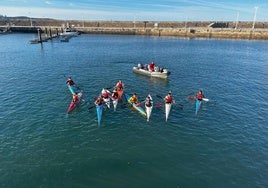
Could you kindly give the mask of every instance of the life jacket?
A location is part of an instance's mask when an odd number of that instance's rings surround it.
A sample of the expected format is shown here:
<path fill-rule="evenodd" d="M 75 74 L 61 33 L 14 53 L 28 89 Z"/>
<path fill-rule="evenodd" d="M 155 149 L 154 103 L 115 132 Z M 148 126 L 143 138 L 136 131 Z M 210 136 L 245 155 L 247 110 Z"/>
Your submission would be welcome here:
<path fill-rule="evenodd" d="M 149 70 L 154 71 L 154 64 L 150 63 L 152 64 L 149 64 Z"/>
<path fill-rule="evenodd" d="M 172 103 L 172 96 L 166 96 L 165 98 L 165 102 L 168 103 Z"/>
<path fill-rule="evenodd" d="M 137 103 L 137 98 L 132 96 L 129 101 L 132 103 Z"/>
<path fill-rule="evenodd" d="M 122 90 L 123 88 L 123 83 L 122 82 L 118 82 L 116 86 L 118 89 Z"/>
<path fill-rule="evenodd" d="M 203 96 L 203 94 L 199 93 L 198 92 L 197 96 L 196 96 L 198 100 L 202 100 Z"/>
<path fill-rule="evenodd" d="M 119 96 L 117 92 L 113 92 L 112 95 L 113 100 L 114 99 L 118 99 Z"/>
<path fill-rule="evenodd" d="M 76 95 L 74 95 L 73 98 L 73 102 L 78 102 L 79 100 L 78 96 Z"/>
<path fill-rule="evenodd" d="M 110 95 L 106 92 L 102 93 L 102 95 L 103 98 L 108 98 L 109 96 Z"/>

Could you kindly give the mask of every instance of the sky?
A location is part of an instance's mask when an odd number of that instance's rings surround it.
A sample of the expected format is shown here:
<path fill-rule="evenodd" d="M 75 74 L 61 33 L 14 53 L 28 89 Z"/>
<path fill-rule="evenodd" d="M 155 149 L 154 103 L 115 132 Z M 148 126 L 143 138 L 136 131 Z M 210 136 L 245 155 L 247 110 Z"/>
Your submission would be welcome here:
<path fill-rule="evenodd" d="M 268 21 L 268 0 L 0 0 L 0 15 L 12 17 L 17 16 L 25 16 L 35 18 L 48 18 L 68 20 L 87 20 L 92 21 L 96 20 L 117 21 L 198 21 L 253 21 L 255 16 L 255 21 Z"/>

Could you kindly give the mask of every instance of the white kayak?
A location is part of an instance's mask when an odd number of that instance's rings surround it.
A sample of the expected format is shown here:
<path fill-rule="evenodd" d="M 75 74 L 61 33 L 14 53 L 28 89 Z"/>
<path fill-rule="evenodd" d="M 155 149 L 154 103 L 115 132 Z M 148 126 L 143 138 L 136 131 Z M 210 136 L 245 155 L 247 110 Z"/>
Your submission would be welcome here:
<path fill-rule="evenodd" d="M 114 110 L 115 112 L 117 107 L 118 101 L 118 99 L 112 99 L 114 108 Z"/>
<path fill-rule="evenodd" d="M 172 105 L 172 103 L 165 103 L 165 111 L 166 121 L 167 121 L 169 116 Z"/>
<path fill-rule="evenodd" d="M 149 120 L 152 112 L 153 106 L 153 101 L 151 96 L 149 94 L 151 101 L 151 106 L 147 106 L 145 102 L 145 108 L 147 119 L 148 122 Z"/>

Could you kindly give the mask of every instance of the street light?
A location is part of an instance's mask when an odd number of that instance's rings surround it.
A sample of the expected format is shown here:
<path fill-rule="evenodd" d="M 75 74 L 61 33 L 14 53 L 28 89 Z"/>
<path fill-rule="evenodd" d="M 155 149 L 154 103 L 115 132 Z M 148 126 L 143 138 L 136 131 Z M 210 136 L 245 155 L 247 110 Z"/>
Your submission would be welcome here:
<path fill-rule="evenodd" d="M 235 27 L 235 31 L 237 28 L 239 15 L 239 12 L 237 12 L 236 22 Z"/>
<path fill-rule="evenodd" d="M 253 7 L 255 8 L 255 12 L 254 16 L 252 29 L 254 29 L 255 26 L 256 16 L 258 8 L 259 7 Z"/>

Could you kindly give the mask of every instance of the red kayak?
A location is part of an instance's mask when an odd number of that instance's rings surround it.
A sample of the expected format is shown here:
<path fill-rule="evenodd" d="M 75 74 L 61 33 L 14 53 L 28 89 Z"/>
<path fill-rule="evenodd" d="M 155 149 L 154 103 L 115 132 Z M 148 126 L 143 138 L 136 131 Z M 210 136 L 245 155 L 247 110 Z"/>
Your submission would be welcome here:
<path fill-rule="evenodd" d="M 78 101 L 74 102 L 73 103 L 73 99 L 71 102 L 67 111 L 67 113 L 71 113 L 79 104 L 82 97 L 82 92 L 81 92 L 79 93 L 78 94 Z"/>

